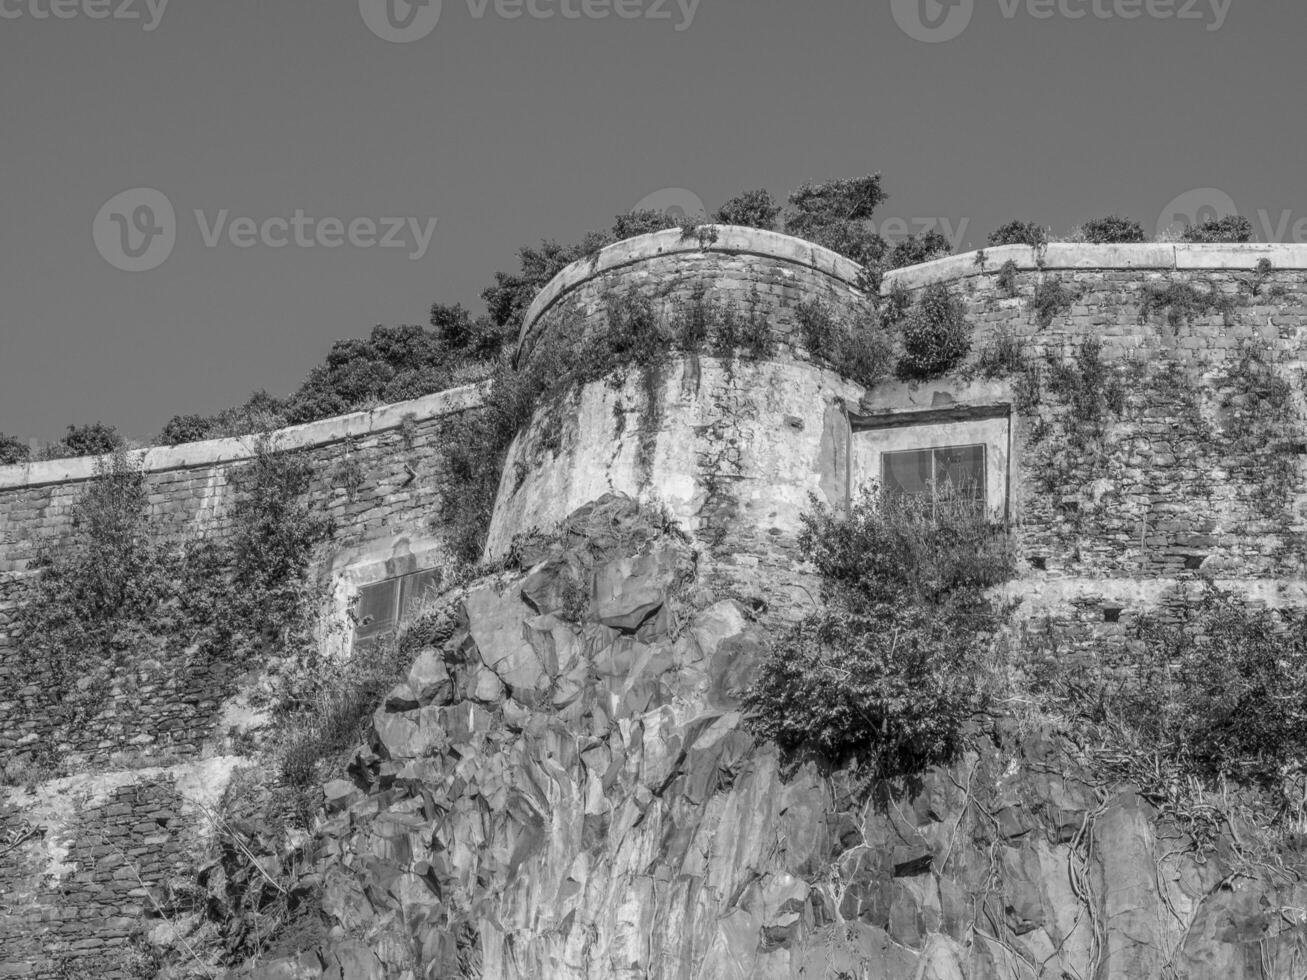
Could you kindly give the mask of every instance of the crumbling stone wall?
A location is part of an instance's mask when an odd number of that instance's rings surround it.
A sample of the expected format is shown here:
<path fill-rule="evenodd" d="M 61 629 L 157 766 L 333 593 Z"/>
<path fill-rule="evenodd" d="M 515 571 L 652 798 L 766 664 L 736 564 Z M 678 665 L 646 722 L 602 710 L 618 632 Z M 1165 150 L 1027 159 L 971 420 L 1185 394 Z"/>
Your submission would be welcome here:
<path fill-rule="evenodd" d="M 60 980 L 73 975 L 119 980 L 150 976 L 147 934 L 151 929 L 166 928 L 193 877 L 199 840 L 209 831 L 210 813 L 235 766 L 236 759 L 215 758 L 191 766 L 78 776 L 0 793 L 0 977 Z"/>

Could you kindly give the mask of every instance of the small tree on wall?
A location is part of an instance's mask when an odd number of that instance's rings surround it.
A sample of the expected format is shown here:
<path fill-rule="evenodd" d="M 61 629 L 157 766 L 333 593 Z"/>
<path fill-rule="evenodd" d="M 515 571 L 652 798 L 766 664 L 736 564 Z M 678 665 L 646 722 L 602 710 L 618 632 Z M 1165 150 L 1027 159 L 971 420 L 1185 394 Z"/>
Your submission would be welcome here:
<path fill-rule="evenodd" d="M 0 432 L 0 465 L 9 465 L 26 462 L 30 459 L 30 449 L 28 445 L 20 440 Z"/>
<path fill-rule="evenodd" d="M 966 319 L 963 304 L 944 283 L 936 283 L 927 287 L 916 304 L 904 317 L 901 324 L 904 349 L 897 368 L 899 376 L 906 380 L 921 380 L 939 376 L 957 365 L 971 350 L 971 327 Z"/>
<path fill-rule="evenodd" d="M 983 592 L 1013 574 L 1013 560 L 1005 529 L 991 524 L 967 497 L 941 493 L 932 499 L 868 493 L 843 517 L 817 504 L 804 517 L 800 546 L 822 577 L 822 606 L 778 643 L 746 697 L 750 726 L 789 750 L 811 749 L 838 763 L 851 756 L 872 764 L 880 776 L 905 775 L 952 757 L 960 745 L 963 725 L 984 700 L 984 686 L 978 683 L 987 650 L 1000 624 L 999 613 Z"/>
<path fill-rule="evenodd" d="M 785 214 L 785 232 L 829 248 L 865 266 L 878 266 L 888 249 L 885 241 L 870 224 L 876 208 L 888 198 L 881 186 L 881 175 L 877 173 L 854 179 L 833 180 L 818 184 L 805 184 L 791 194 Z"/>
<path fill-rule="evenodd" d="M 727 201 L 713 214 L 712 219 L 715 223 L 757 228 L 765 230 L 773 230 L 782 207 L 775 203 L 770 193 L 764 188 L 743 193 Z"/>

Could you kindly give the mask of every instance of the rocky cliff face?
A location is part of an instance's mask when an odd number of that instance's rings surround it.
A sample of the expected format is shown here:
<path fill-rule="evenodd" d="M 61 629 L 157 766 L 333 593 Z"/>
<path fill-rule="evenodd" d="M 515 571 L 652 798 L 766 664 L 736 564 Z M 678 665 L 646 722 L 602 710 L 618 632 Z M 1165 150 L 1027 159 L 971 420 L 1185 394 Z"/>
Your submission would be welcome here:
<path fill-rule="evenodd" d="M 979 719 L 964 757 L 897 792 L 808 764 L 787 763 L 746 731 L 736 698 L 767 642 L 766 625 L 704 581 L 689 545 L 646 524 L 630 501 L 608 498 L 569 519 L 557 544 L 526 550 L 528 574 L 471 593 L 375 714 L 370 742 L 354 755 L 346 776 L 328 784 L 302 884 L 319 890 L 330 941 L 236 974 L 261 978 L 676 978 L 682 980 L 821 977 L 1004 980 L 1023 978 L 1295 978 L 1307 975 L 1307 889 L 1293 873 L 1244 857 L 1236 834 L 1202 857 L 1128 787 L 1098 786 L 1071 746 L 1047 731 L 1024 731 L 1009 719 Z"/>

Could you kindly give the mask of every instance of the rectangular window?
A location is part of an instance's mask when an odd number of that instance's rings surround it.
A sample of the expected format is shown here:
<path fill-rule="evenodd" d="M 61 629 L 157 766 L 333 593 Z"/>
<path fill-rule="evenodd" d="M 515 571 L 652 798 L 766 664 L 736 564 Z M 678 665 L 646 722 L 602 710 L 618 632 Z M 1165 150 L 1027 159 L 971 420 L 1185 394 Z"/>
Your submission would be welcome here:
<path fill-rule="evenodd" d="M 982 445 L 954 446 L 883 453 L 881 457 L 882 467 L 882 486 L 889 493 L 914 496 L 929 496 L 934 502 L 944 492 L 972 501 L 982 510 L 986 503 L 986 447 Z"/>
<path fill-rule="evenodd" d="M 400 626 L 408 620 L 422 598 L 430 591 L 438 590 L 441 582 L 440 570 L 426 570 L 386 580 L 360 588 L 356 608 L 355 650 L 359 650 L 384 636 L 395 634 Z"/>

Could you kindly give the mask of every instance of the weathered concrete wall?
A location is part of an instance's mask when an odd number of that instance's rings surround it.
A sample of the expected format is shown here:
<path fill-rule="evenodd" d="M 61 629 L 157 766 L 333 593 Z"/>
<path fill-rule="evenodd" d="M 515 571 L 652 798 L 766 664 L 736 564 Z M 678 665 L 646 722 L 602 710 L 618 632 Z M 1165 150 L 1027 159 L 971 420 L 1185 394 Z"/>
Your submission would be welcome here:
<path fill-rule="evenodd" d="M 799 561 L 794 545 L 795 532 L 811 492 L 839 507 L 847 497 L 849 425 L 843 402 L 861 390 L 830 372 L 805 363 L 737 362 L 707 357 L 686 357 L 672 362 L 650 379 L 635 371 L 620 388 L 600 382 L 576 392 L 570 410 L 560 413 L 561 433 L 544 422 L 515 442 L 506 462 L 488 546 L 491 555 L 506 550 L 516 532 L 532 527 L 549 528 L 586 502 L 617 491 L 666 510 L 686 530 L 710 546 L 711 555 L 736 571 L 744 595 L 759 591 L 758 577 L 749 571 L 762 562 L 783 580 Z M 544 439 L 562 443 L 557 453 L 541 448 Z"/>
<path fill-rule="evenodd" d="M 960 442 L 988 442 L 993 462 L 1007 467 L 1002 491 L 1019 540 L 1025 613 L 1093 632 L 1121 630 L 1135 612 L 1206 575 L 1282 605 L 1302 597 L 1307 546 L 1303 353 L 1307 327 L 1307 249 L 1299 246 L 1067 245 L 998 248 L 890 273 L 882 294 L 904 289 L 913 300 L 931 283 L 946 283 L 963 302 L 972 330 L 972 353 L 950 374 L 927 383 L 886 382 L 869 392 L 809 363 L 795 330 L 794 308 L 815 297 L 865 323 L 855 275 L 840 257 L 771 233 L 719 228 L 717 240 L 703 245 L 670 231 L 626 242 L 565 270 L 534 304 L 522 329 L 521 358 L 552 334 L 580 330 L 590 337 L 606 327 L 605 297 L 641 293 L 661 302 L 665 317 L 698 288 L 760 309 L 783 341 L 768 363 L 698 357 L 675 360 L 659 373 L 636 372 L 618 389 L 603 381 L 584 388 L 565 412 L 544 412 L 514 446 L 504 476 L 488 550 L 502 552 L 517 529 L 550 523 L 608 488 L 665 503 L 684 526 L 735 566 L 773 565 L 781 581 L 795 562 L 794 540 L 808 493 L 838 505 L 875 473 L 876 427 L 904 422 L 960 424 Z M 1228 297 L 1228 309 L 1141 313 L 1148 291 L 1170 286 Z M 1079 384 L 1087 342 L 1101 344 L 1101 373 Z M 1034 294 L 1048 297 L 1056 283 L 1066 299 L 1050 318 L 1034 313 Z M 986 367 L 1000 339 L 1020 363 Z M 973 420 L 1006 416 L 1008 445 L 1000 432 Z M 880 448 L 906 446 L 902 430 Z M 940 433 L 917 430 L 930 443 Z"/>

